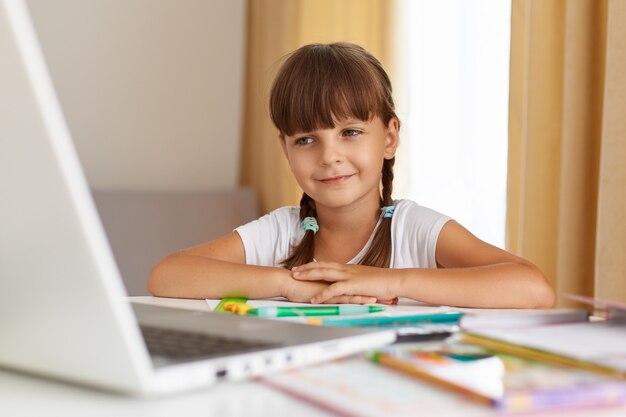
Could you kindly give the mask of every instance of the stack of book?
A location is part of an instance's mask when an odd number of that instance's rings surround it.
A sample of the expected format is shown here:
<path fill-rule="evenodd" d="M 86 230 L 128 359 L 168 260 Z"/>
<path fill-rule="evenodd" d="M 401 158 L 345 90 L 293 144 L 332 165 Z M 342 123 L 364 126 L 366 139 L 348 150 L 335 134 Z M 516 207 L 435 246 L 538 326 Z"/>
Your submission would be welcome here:
<path fill-rule="evenodd" d="M 492 349 L 551 363 L 584 369 L 621 379 L 626 379 L 626 305 L 599 300 L 586 299 L 595 306 L 601 305 L 607 313 L 607 318 L 603 320 L 588 321 L 549 326 L 539 326 L 527 328 L 499 329 L 492 328 L 472 330 L 463 335 L 464 341 Z M 575 297 L 582 301 L 583 297 Z"/>

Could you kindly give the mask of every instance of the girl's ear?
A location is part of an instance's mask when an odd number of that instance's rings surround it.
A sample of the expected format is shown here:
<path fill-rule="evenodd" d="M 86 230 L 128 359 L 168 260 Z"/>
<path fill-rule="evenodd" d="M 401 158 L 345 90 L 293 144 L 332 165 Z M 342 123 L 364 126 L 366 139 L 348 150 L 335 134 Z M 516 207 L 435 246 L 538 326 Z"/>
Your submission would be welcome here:
<path fill-rule="evenodd" d="M 385 142 L 384 159 L 391 159 L 395 157 L 395 153 L 399 144 L 399 122 L 397 118 L 393 117 L 388 121 L 387 132 L 385 138 Z"/>

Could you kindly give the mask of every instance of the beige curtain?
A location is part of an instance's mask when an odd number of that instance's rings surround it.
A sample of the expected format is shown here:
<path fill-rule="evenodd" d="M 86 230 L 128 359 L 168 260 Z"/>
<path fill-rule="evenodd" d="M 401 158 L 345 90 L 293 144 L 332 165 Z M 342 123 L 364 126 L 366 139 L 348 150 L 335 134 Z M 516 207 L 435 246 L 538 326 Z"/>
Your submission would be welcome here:
<path fill-rule="evenodd" d="M 512 9 L 508 183 L 507 206 L 507 245 L 510 250 L 534 261 L 542 268 L 559 294 L 574 293 L 626 301 L 626 244 L 626 176 L 625 151 L 626 43 L 626 2 L 618 0 L 513 0 Z M 570 304 L 562 298 L 558 299 L 560 305 Z"/>
<path fill-rule="evenodd" d="M 265 212 L 284 205 L 297 204 L 302 193 L 293 179 L 279 145 L 277 137 L 278 133 L 270 121 L 268 110 L 269 91 L 280 62 L 281 57 L 302 45 L 314 42 L 348 41 L 360 44 L 380 59 L 384 65 L 390 61 L 388 44 L 390 37 L 388 31 L 391 1 L 377 0 L 248 0 L 248 13 L 247 63 L 243 137 L 242 142 L 241 185 L 252 187 L 258 192 L 261 212 Z"/>
<path fill-rule="evenodd" d="M 595 276 L 595 292 L 598 297 L 626 301 L 626 0 L 610 0 L 608 6 L 608 20 L 604 107 L 603 115 L 600 169 Z"/>

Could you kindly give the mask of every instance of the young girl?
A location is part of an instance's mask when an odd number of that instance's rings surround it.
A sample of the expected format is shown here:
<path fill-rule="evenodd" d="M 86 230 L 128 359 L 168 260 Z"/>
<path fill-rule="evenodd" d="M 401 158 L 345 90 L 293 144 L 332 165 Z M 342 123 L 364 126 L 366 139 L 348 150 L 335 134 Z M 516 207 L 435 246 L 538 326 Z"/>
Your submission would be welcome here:
<path fill-rule="evenodd" d="M 149 290 L 156 296 L 191 298 L 221 298 L 227 296 L 242 296 L 253 299 L 282 296 L 292 301 L 318 303 L 392 303 L 399 297 L 407 297 L 430 304 L 472 307 L 543 308 L 553 306 L 554 294 L 540 270 L 530 262 L 482 241 L 450 218 L 410 201 L 392 199 L 393 168 L 398 142 L 399 121 L 395 113 L 390 81 L 379 61 L 361 47 L 346 43 L 307 45 L 293 52 L 284 63 L 272 87 L 270 102 L 271 117 L 279 132 L 279 142 L 297 181 L 304 192 L 299 207 L 283 207 L 216 240 L 169 255 L 154 268 L 149 278 Z"/>

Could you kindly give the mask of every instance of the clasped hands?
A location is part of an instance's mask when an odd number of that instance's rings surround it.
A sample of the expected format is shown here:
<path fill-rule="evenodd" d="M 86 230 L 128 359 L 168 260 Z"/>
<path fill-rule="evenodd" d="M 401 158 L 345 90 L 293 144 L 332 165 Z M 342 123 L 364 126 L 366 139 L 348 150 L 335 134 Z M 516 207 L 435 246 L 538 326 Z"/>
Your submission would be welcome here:
<path fill-rule="evenodd" d="M 397 296 L 398 278 L 392 269 L 330 262 L 312 262 L 292 268 L 290 284 L 287 288 L 285 296 L 291 301 L 318 303 L 341 303 L 364 304 L 374 303 L 393 304 L 397 303 Z"/>

